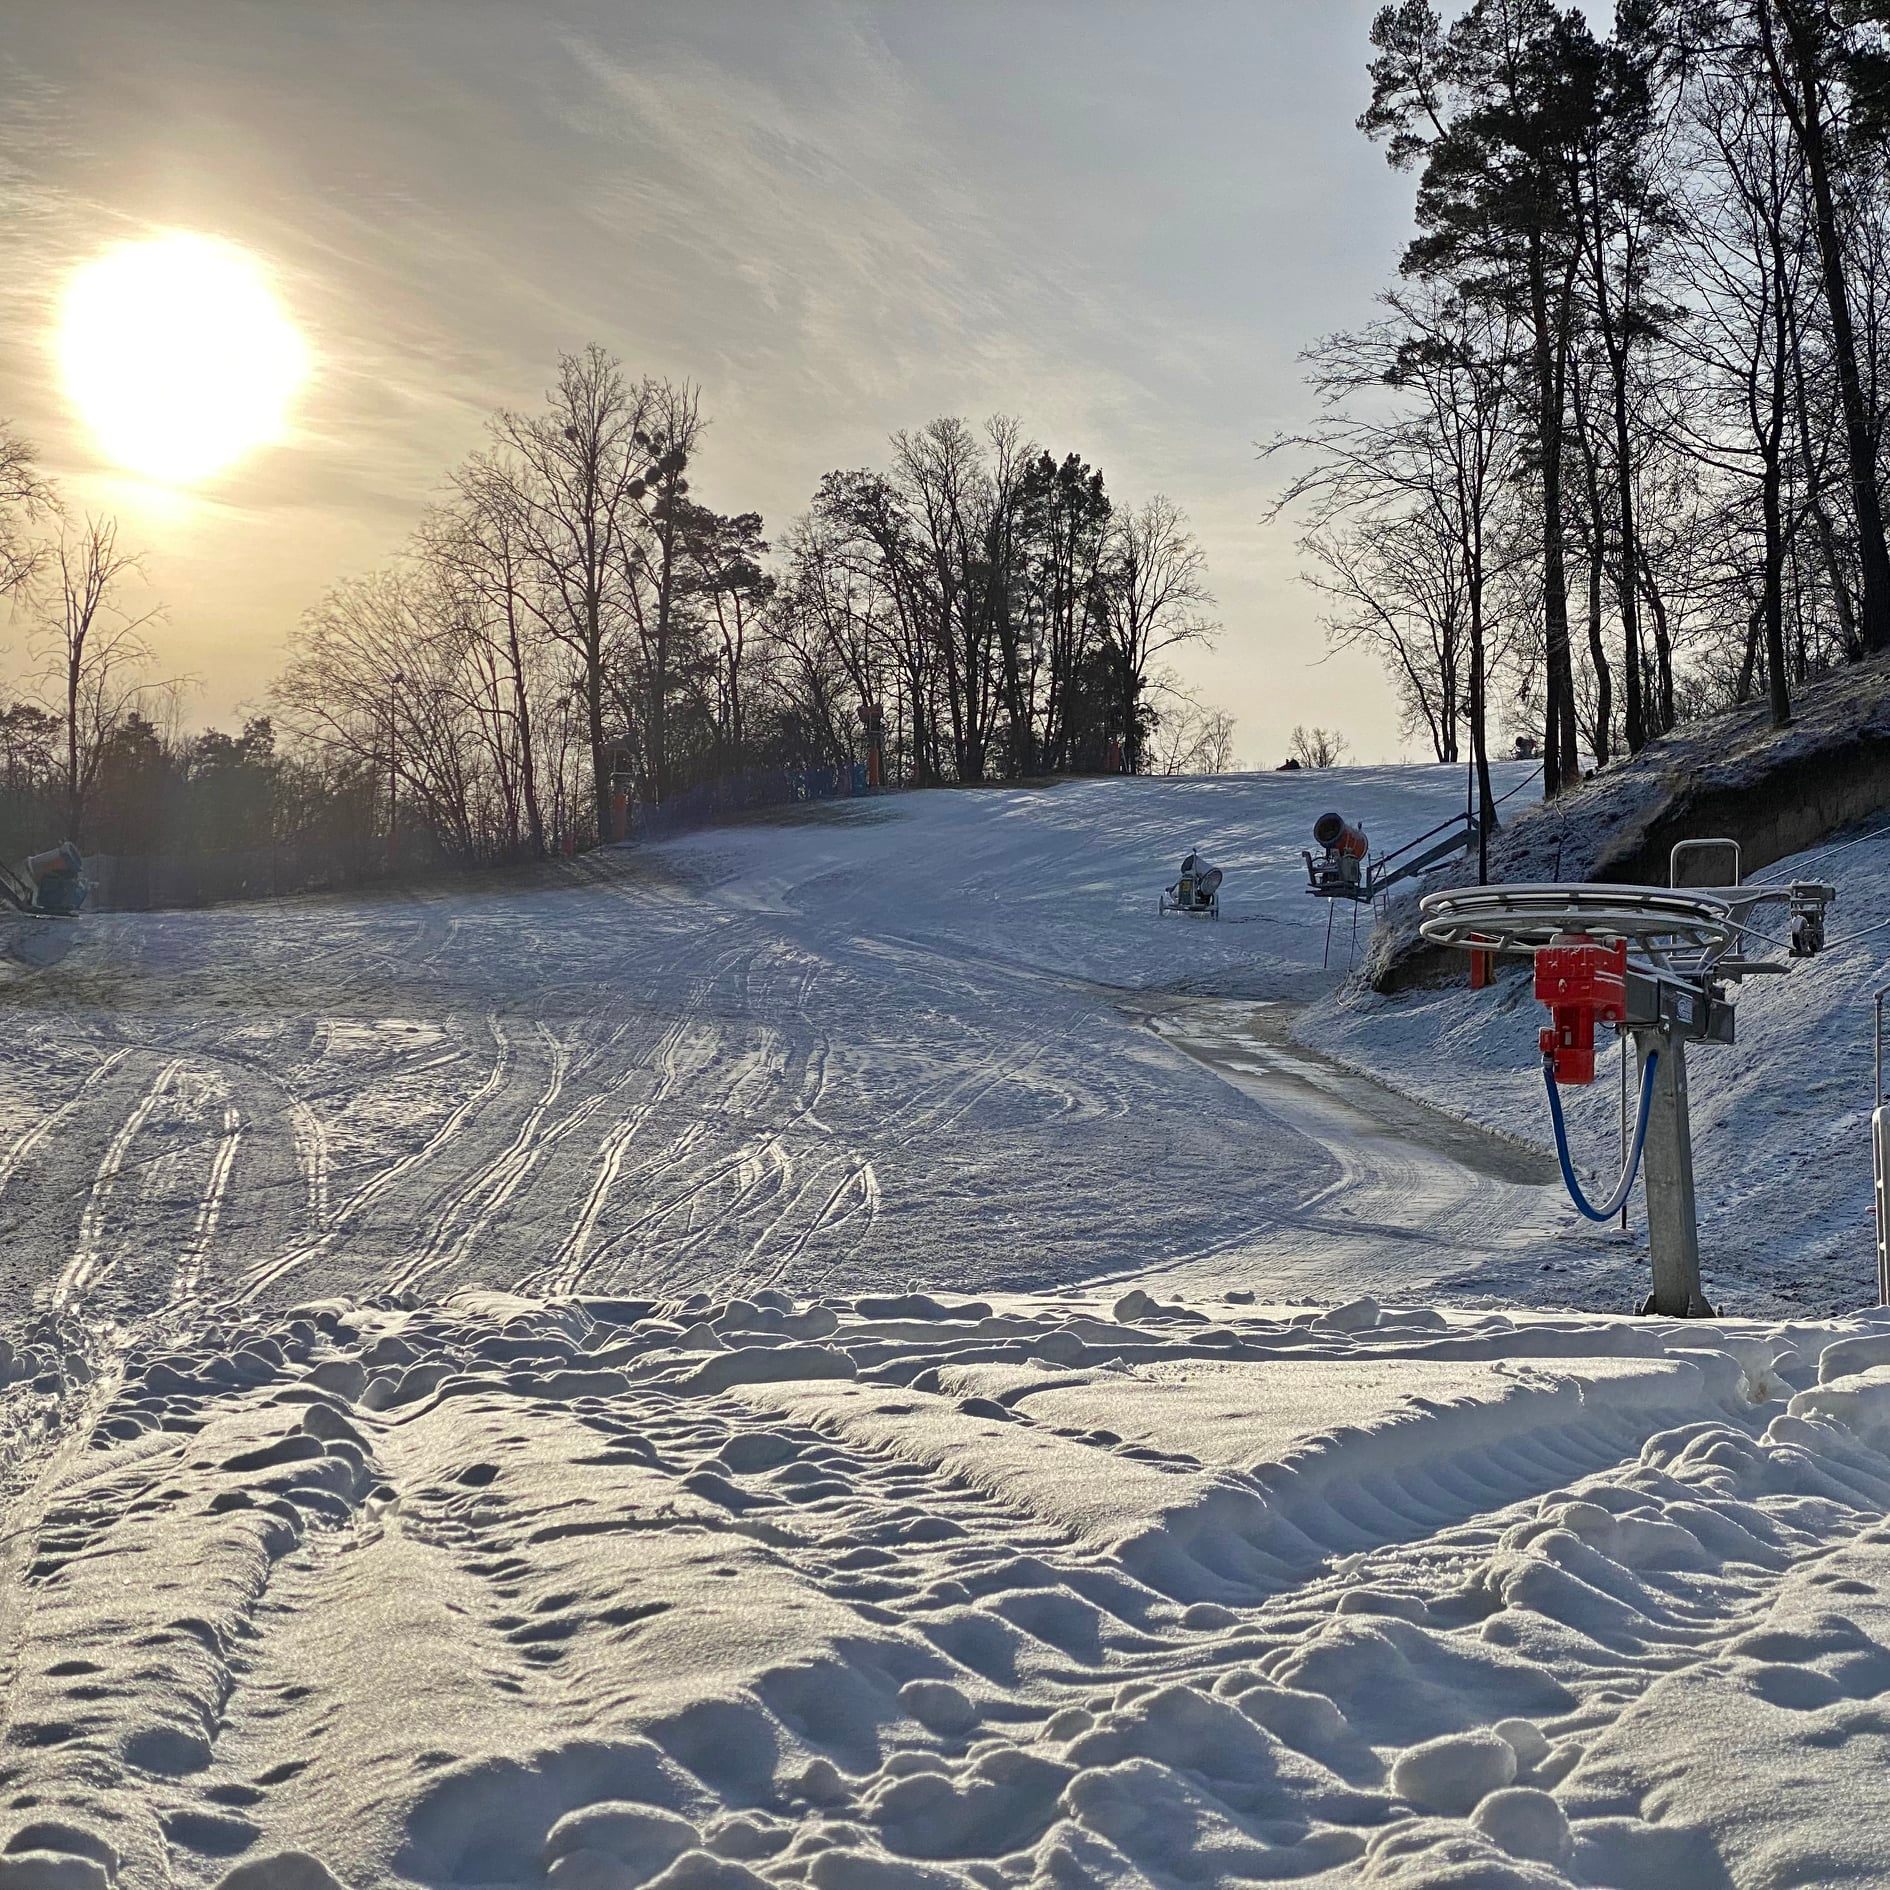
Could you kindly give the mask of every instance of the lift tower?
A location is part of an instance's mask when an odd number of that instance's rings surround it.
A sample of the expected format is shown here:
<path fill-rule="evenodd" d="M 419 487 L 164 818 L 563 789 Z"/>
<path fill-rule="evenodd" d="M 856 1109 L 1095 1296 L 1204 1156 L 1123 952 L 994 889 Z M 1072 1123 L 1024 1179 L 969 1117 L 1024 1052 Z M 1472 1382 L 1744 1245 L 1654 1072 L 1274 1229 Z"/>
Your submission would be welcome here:
<path fill-rule="evenodd" d="M 1792 958 L 1814 955 L 1824 943 L 1824 913 L 1837 894 L 1824 882 L 1801 881 L 1783 885 L 1733 885 L 1709 888 L 1550 884 L 1472 887 L 1434 893 L 1420 901 L 1422 935 L 1433 943 L 1534 961 L 1535 993 L 1552 1014 L 1538 1041 L 1564 1180 L 1578 1209 L 1593 1220 L 1607 1220 L 1625 1204 L 1644 1150 L 1652 1289 L 1641 1309 L 1673 1318 L 1712 1314 L 1702 1287 L 1688 1097 L 1687 1045 L 1734 1042 L 1734 1007 L 1727 988 L 1748 977 L 1789 972 Z M 1632 1039 L 1641 1075 L 1636 1129 L 1612 1198 L 1600 1207 L 1586 1200 L 1570 1159 L 1558 1087 L 1593 1081 L 1596 1030 L 1610 1027 Z M 1747 946 L 1781 949 L 1751 924 L 1755 912 L 1779 906 L 1790 930 L 1782 958 L 1748 952 Z M 1681 843 L 1672 867 L 1701 843 Z"/>

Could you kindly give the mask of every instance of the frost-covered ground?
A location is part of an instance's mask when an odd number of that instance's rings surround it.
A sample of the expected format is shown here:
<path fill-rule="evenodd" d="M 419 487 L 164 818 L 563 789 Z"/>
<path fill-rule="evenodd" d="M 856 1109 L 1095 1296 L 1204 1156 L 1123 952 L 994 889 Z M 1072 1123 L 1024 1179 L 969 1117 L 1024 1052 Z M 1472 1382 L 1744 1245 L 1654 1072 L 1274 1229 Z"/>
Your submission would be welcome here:
<path fill-rule="evenodd" d="M 1749 994 L 1740 1047 L 1695 1059 L 1710 1288 L 1747 1317 L 1687 1326 L 1600 1316 L 1638 1296 L 1643 1257 L 1572 1233 L 1529 1106 L 1535 1007 L 1505 995 L 1333 1001 L 1297 847 L 1328 803 L 1393 840 L 1447 815 L 1461 786 L 1443 769 L 912 796 L 444 892 L 93 920 L 21 943 L 0 1056 L 0 1491 L 0 1890 L 325 1890 L 342 1885 L 877 1889 L 1371 1883 L 1684 1889 L 1883 1881 L 1874 1804 L 1890 1685 L 1890 1323 L 1868 1311 L 1869 1227 L 1843 1229 L 1858 1196 L 1857 1045 L 1877 938 Z M 1770 1149 L 1777 1118 L 1712 1100 L 1797 1059 L 1807 1132 L 1841 1099 L 1854 1116 L 1810 1164 Z M 1229 869 L 1220 924 L 1157 917 L 1155 894 L 1195 843 Z M 1875 841 L 1843 854 L 1839 936 L 1873 920 L 1865 869 Z"/>

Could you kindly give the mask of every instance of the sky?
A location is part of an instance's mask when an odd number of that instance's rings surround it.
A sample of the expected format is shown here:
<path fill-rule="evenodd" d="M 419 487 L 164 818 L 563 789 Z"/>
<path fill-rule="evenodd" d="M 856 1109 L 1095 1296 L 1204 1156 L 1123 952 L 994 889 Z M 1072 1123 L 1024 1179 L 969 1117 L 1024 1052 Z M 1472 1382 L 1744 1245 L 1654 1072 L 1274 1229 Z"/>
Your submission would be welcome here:
<path fill-rule="evenodd" d="M 388 560 L 496 407 L 536 405 L 562 351 L 599 341 L 632 370 L 699 381 L 711 427 L 693 477 L 699 498 L 785 525 L 828 469 L 884 464 L 887 435 L 941 414 L 1016 416 L 1032 439 L 1098 464 L 1118 502 L 1166 492 L 1189 516 L 1208 556 L 1221 634 L 1182 666 L 1190 689 L 1237 718 L 1236 750 L 1250 766 L 1277 762 L 1296 721 L 1340 728 L 1362 760 L 1405 754 L 1389 689 L 1362 653 L 1329 654 L 1288 522 L 1264 522 L 1279 481 L 1256 444 L 1308 417 L 1298 356 L 1322 334 L 1369 320 L 1408 232 L 1412 188 L 1357 131 L 1374 0 L 322 0 L 13 0 L 0 50 L 0 414 L 29 436 L 76 503 L 117 515 L 167 613 L 153 637 L 168 673 L 193 677 L 192 719 L 223 721 L 262 705 L 300 615 L 334 582 Z M 113 468 L 67 402 L 51 341 L 71 273 L 115 243 L 175 229 L 239 243 L 262 262 L 313 354 L 288 436 L 188 491 L 143 483 Z M 18 667 L 27 633 L 0 626 Z"/>

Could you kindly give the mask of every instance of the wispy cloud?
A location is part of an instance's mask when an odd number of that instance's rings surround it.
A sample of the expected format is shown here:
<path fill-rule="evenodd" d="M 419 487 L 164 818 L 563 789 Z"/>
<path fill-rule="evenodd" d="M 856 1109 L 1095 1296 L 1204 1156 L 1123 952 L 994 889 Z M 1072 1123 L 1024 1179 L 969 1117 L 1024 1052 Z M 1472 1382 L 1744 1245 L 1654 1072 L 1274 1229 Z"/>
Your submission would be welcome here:
<path fill-rule="evenodd" d="M 334 0 L 317 10 L 262 0 L 91 0 L 86 8 L 29 8 L 0 58 L 0 409 L 27 424 L 62 471 L 102 493 L 91 445 L 73 432 L 39 346 L 63 272 L 111 238 L 154 226 L 212 229 L 263 254 L 312 340 L 321 366 L 294 439 L 195 500 L 189 524 L 153 516 L 154 564 L 216 712 L 266 679 L 294 615 L 337 575 L 391 550 L 495 405 L 535 402 L 561 350 L 597 338 L 642 370 L 702 381 L 713 422 L 704 491 L 778 519 L 803 505 L 823 469 L 879 458 L 887 432 L 943 412 L 1016 414 L 1047 446 L 1084 451 L 1128 499 L 1164 487 L 1197 518 L 1213 562 L 1230 634 L 1206 681 L 1258 730 L 1308 714 L 1325 684 L 1311 608 L 1291 587 L 1291 537 L 1256 527 L 1264 497 L 1248 443 L 1297 402 L 1292 358 L 1307 337 L 1368 305 L 1374 270 L 1377 172 L 1349 129 L 1368 0 L 1143 6 L 966 0 L 941 8 L 886 0 L 704 0 L 688 8 L 625 7 L 619 0 Z"/>

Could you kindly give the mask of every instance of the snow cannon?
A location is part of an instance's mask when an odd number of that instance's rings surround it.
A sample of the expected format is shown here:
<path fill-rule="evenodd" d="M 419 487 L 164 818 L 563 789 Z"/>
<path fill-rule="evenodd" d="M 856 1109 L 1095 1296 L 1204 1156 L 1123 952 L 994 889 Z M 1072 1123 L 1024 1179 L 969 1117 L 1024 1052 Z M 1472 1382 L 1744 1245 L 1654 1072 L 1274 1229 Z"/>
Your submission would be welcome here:
<path fill-rule="evenodd" d="M 1348 822 L 1334 810 L 1320 815 L 1313 826 L 1313 838 L 1322 851 L 1318 857 L 1308 850 L 1303 853 L 1309 876 L 1309 889 L 1315 897 L 1361 899 L 1370 897 L 1369 841 L 1364 831 Z"/>
<path fill-rule="evenodd" d="M 1318 817 L 1313 826 L 1313 838 L 1331 859 L 1358 861 L 1364 859 L 1369 850 L 1368 838 L 1362 829 L 1355 827 L 1334 811 L 1329 811 Z"/>
<path fill-rule="evenodd" d="M 1171 911 L 1219 918 L 1219 889 L 1223 880 L 1222 870 L 1208 862 L 1197 849 L 1184 856 L 1178 881 L 1161 894 L 1158 903 L 1158 913 L 1165 914 Z"/>
<path fill-rule="evenodd" d="M 58 847 L 29 856 L 24 865 L 24 883 L 8 875 L 0 885 L 0 892 L 20 910 L 40 916 L 67 917 L 78 913 L 90 888 L 82 875 L 83 858 L 76 846 L 68 840 Z"/>

